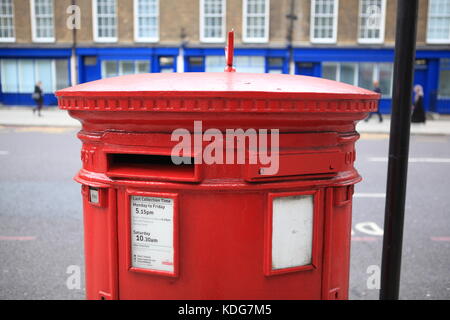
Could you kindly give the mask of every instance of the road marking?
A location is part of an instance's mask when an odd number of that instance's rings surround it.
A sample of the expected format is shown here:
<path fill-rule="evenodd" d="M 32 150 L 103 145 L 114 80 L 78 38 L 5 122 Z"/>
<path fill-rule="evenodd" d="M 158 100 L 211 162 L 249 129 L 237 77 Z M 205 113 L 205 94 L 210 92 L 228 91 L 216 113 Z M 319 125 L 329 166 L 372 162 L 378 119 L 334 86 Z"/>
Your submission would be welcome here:
<path fill-rule="evenodd" d="M 74 131 L 77 128 L 69 127 L 21 127 L 15 129 L 15 132 L 35 132 L 44 133 L 57 134 Z"/>
<path fill-rule="evenodd" d="M 440 242 L 450 242 L 450 237 L 440 236 L 442 237 L 431 237 L 429 238 L 433 241 Z"/>
<path fill-rule="evenodd" d="M 355 193 L 353 196 L 356 198 L 384 198 L 386 197 L 385 193 Z"/>
<path fill-rule="evenodd" d="M 360 135 L 360 139 L 363 140 L 384 140 L 389 138 L 389 134 L 381 133 L 361 133 Z"/>
<path fill-rule="evenodd" d="M 27 241 L 34 240 L 37 238 L 33 236 L 0 236 L 0 241 Z"/>
<path fill-rule="evenodd" d="M 450 163 L 450 158 L 436 158 L 426 157 L 418 158 L 420 157 L 416 158 L 409 158 L 409 162 L 412 163 Z M 372 162 L 388 162 L 388 158 L 386 157 L 369 157 L 368 160 Z"/>
<path fill-rule="evenodd" d="M 0 151 L 0 156 L 2 156 L 9 155 L 9 151 L 1 150 Z"/>

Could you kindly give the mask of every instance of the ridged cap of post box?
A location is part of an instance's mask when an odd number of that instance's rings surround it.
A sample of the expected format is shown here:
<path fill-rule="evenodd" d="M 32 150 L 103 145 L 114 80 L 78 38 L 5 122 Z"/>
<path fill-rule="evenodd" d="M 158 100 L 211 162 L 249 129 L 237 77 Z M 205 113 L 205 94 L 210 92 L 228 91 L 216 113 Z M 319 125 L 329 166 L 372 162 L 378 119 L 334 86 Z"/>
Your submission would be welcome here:
<path fill-rule="evenodd" d="M 327 112 L 336 113 L 368 112 L 375 111 L 377 107 L 377 100 L 381 97 L 378 93 L 343 83 L 314 77 L 278 74 L 256 74 L 233 72 L 223 72 L 221 73 L 153 73 L 129 75 L 99 80 L 74 86 L 56 92 L 59 108 L 69 110 L 106 111 L 141 111 L 164 112 L 285 112 L 297 113 L 302 112 Z"/>

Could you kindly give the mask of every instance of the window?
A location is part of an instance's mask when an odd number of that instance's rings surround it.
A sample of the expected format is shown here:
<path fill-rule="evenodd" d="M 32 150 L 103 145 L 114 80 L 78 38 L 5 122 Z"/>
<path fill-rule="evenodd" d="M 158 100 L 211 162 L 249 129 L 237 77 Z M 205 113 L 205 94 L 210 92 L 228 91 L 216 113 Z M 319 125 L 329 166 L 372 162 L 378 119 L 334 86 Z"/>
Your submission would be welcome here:
<path fill-rule="evenodd" d="M 265 57 L 261 56 L 236 56 L 234 57 L 234 61 L 235 67 L 237 72 L 248 73 L 265 73 Z M 223 66 L 222 70 L 225 67 Z"/>
<path fill-rule="evenodd" d="M 357 85 L 357 71 L 358 65 L 355 63 L 324 63 L 322 70 L 322 74 L 323 78 L 334 80 L 346 83 L 353 85 Z"/>
<path fill-rule="evenodd" d="M 268 42 L 269 38 L 269 14 L 270 0 L 243 0 L 243 41 L 255 43 L 260 42 Z"/>
<path fill-rule="evenodd" d="M 225 24 L 226 0 L 200 0 L 200 41 L 205 42 L 225 42 Z"/>
<path fill-rule="evenodd" d="M 223 72 L 226 64 L 224 56 L 206 56 L 205 59 L 205 72 Z"/>
<path fill-rule="evenodd" d="M 337 38 L 337 30 L 338 8 L 338 0 L 311 0 L 311 13 L 310 34 L 311 42 L 322 43 L 335 43 Z"/>
<path fill-rule="evenodd" d="M 167 73 L 174 72 L 175 70 L 175 57 L 173 56 L 160 56 L 159 59 L 159 68 L 161 73 Z"/>
<path fill-rule="evenodd" d="M 19 84 L 18 78 L 17 61 L 16 59 L 3 59 L 0 66 L 2 91 L 4 93 L 14 93 L 18 92 L 18 88 Z"/>
<path fill-rule="evenodd" d="M 442 99 L 450 99 L 450 59 L 442 59 L 440 65 L 441 63 L 439 81 L 438 97 Z"/>
<path fill-rule="evenodd" d="M 34 42 L 51 42 L 55 41 L 54 32 L 53 2 L 53 0 L 31 0 L 31 12 L 32 38 Z"/>
<path fill-rule="evenodd" d="M 155 42 L 159 41 L 159 0 L 134 0 L 134 27 L 135 41 L 140 42 Z"/>
<path fill-rule="evenodd" d="M 359 20 L 358 41 L 361 43 L 382 43 L 384 40 L 385 18 L 386 0 L 360 0 L 359 7 Z"/>
<path fill-rule="evenodd" d="M 379 81 L 379 85 L 383 96 L 388 96 L 389 98 L 392 94 L 393 72 L 393 64 L 391 63 L 379 63 L 377 66 L 375 74 L 376 78 L 374 79 Z M 378 72 L 378 77 L 377 75 Z"/>
<path fill-rule="evenodd" d="M 12 0 L 1 0 L 0 3 L 0 42 L 15 42 L 14 25 L 14 15 L 13 4 Z"/>
<path fill-rule="evenodd" d="M 190 66 L 199 67 L 203 67 L 204 61 L 204 57 L 200 56 L 190 56 L 192 57 L 188 57 L 189 64 Z"/>
<path fill-rule="evenodd" d="M 116 0 L 92 0 L 93 8 L 93 25 L 94 41 L 99 42 L 113 42 L 117 41 L 117 15 Z"/>
<path fill-rule="evenodd" d="M 386 98 L 390 97 L 392 94 L 393 63 L 373 63 L 367 62 L 361 63 L 341 62 L 343 63 L 335 62 L 324 62 L 322 68 L 322 77 L 327 79 L 339 81 L 371 90 L 373 90 L 373 85 L 374 81 L 378 81 L 383 97 Z"/>
<path fill-rule="evenodd" d="M 429 0 L 428 15 L 427 38 L 427 43 L 450 43 L 450 0 Z"/>
<path fill-rule="evenodd" d="M 281 57 L 268 57 L 266 60 L 267 69 L 268 73 L 283 73 L 284 66 L 285 62 L 285 59 Z"/>
<path fill-rule="evenodd" d="M 246 56 L 242 55 L 238 56 L 234 55 L 234 66 L 237 72 L 248 73 L 265 73 L 265 68 L 266 58 L 263 56 Z M 226 64 L 224 56 L 205 56 L 205 72 L 223 72 Z"/>
<path fill-rule="evenodd" d="M 133 74 L 142 73 L 146 73 L 150 72 L 150 60 L 102 60 L 102 78 L 106 78 L 119 76 Z"/>
<path fill-rule="evenodd" d="M 2 93 L 33 93 L 35 84 L 41 80 L 44 93 L 51 93 L 57 90 L 65 88 L 69 85 L 68 59 L 2 59 L 0 62 L 0 67 L 2 87 Z"/>

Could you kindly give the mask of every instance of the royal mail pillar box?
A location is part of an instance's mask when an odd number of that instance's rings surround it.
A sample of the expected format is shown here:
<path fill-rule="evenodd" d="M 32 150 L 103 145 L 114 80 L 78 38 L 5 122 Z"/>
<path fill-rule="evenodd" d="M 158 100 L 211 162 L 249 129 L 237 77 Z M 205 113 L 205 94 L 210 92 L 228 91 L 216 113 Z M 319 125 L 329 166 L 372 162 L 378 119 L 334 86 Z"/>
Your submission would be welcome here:
<path fill-rule="evenodd" d="M 347 299 L 348 293 L 352 197 L 354 184 L 361 179 L 354 167 L 356 133 L 355 123 L 377 108 L 378 94 L 346 84 L 312 77 L 275 74 L 222 73 L 147 74 L 129 75 L 86 83 L 56 92 L 59 106 L 83 124 L 78 136 L 82 143 L 82 168 L 75 177 L 82 186 L 83 200 L 87 299 Z"/>

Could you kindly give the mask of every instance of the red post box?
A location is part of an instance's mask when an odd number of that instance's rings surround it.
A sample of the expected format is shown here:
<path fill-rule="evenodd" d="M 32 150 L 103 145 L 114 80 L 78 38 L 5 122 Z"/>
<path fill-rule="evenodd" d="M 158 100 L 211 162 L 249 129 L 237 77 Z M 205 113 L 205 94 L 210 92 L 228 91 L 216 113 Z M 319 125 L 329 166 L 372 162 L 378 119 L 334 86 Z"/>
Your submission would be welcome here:
<path fill-rule="evenodd" d="M 275 74 L 249 74 L 234 72 L 217 73 L 141 74 L 100 80 L 57 91 L 59 106 L 83 124 L 78 136 L 82 142 L 81 158 L 83 166 L 75 178 L 81 184 L 83 194 L 87 298 L 92 299 L 346 299 L 348 295 L 352 194 L 354 185 L 361 179 L 354 167 L 356 133 L 355 123 L 377 108 L 378 93 L 345 84 L 312 77 Z"/>

